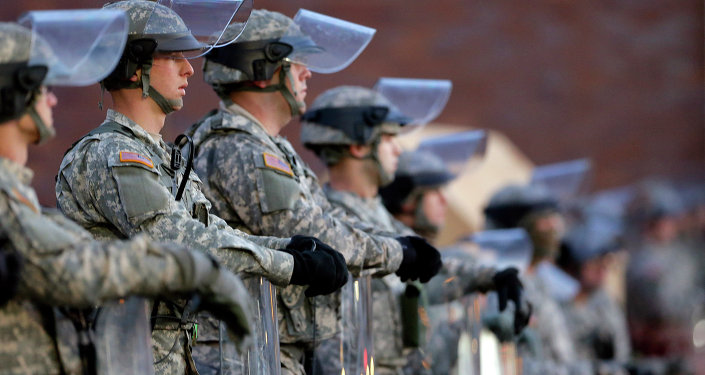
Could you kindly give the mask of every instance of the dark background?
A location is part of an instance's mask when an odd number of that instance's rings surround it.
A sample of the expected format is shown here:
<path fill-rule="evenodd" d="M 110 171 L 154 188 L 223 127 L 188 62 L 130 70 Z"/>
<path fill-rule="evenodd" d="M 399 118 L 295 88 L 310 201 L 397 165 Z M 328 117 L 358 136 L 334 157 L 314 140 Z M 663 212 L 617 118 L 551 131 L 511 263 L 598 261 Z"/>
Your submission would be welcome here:
<path fill-rule="evenodd" d="M 504 133 L 537 165 L 584 157 L 591 158 L 595 166 L 593 190 L 624 185 L 652 175 L 680 178 L 702 178 L 705 168 L 704 86 L 703 81 L 703 3 L 699 0 L 603 0 L 581 1 L 540 0 L 530 1 L 407 0 L 303 1 L 255 1 L 255 7 L 276 10 L 292 17 L 298 8 L 305 8 L 376 28 L 378 32 L 368 47 L 348 69 L 334 75 L 315 75 L 309 83 L 309 104 L 321 91 L 340 84 L 355 84 L 371 87 L 380 76 L 451 79 L 455 85 L 449 103 L 438 122 L 494 129 Z M 59 105 L 55 110 L 55 124 L 60 135 L 46 146 L 32 150 L 29 165 L 36 172 L 34 184 L 43 205 L 54 206 L 54 178 L 64 150 L 80 136 L 99 124 L 106 115 L 98 109 L 99 89 L 97 85 L 85 88 L 58 88 Z M 217 97 L 202 80 L 200 59 L 195 61 L 184 109 L 169 116 L 163 134 L 169 141 L 217 104 Z M 99 7 L 103 1 L 5 1 L 0 4 L 2 20 L 14 20 L 25 10 L 38 9 Z M 299 124 L 292 123 L 284 132 L 298 149 Z"/>

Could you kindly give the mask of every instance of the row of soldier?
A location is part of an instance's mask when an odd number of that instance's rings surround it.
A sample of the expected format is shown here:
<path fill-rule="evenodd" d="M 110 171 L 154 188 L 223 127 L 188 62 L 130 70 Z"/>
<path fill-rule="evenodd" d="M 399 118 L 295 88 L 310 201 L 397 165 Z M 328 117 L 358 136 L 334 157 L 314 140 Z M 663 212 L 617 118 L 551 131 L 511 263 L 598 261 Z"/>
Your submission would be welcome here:
<path fill-rule="evenodd" d="M 4 306 L 0 311 L 0 372 L 13 374 L 106 373 L 212 374 L 467 373 L 478 364 L 469 364 L 461 349 L 465 331 L 477 347 L 477 330 L 487 326 L 501 342 L 519 342 L 516 368 L 532 373 L 624 373 L 628 355 L 615 343 L 595 346 L 604 350 L 583 354 L 561 320 L 562 312 L 541 282 L 531 277 L 541 265 L 557 256 L 564 225 L 557 200 L 536 186 L 511 186 L 496 193 L 485 211 L 492 229 L 522 228 L 529 249 L 523 286 L 517 269 L 500 262 L 479 263 L 474 252 L 459 246 L 440 253 L 430 242 L 444 219 L 445 202 L 442 190 L 456 175 L 431 153 L 402 153 L 395 137 L 409 126 L 425 124 L 438 114 L 437 99 L 447 96 L 449 86 L 422 80 L 383 81 L 374 89 L 346 85 L 326 91 L 306 107 L 306 86 L 312 72 L 331 73 L 344 69 L 365 48 L 375 30 L 302 9 L 294 19 L 261 9 L 248 12 L 248 1 L 224 1 L 211 13 L 198 13 L 199 2 L 184 1 L 179 8 L 148 1 L 124 0 L 94 11 L 31 12 L 16 24 L 2 24 L 3 114 L 1 164 L 4 244 L 2 273 Z M 32 172 L 24 168 L 29 144 L 45 142 L 53 133 L 51 111 L 57 100 L 47 85 L 84 85 L 98 82 L 113 98 L 105 122 L 75 142 L 63 157 L 55 186 L 59 212 L 41 209 L 29 184 Z M 220 105 L 171 144 L 164 142 L 159 134 L 169 113 L 180 110 L 193 67 L 188 59 L 204 55 L 204 77 L 221 99 Z M 302 142 L 328 166 L 329 182 L 324 186 L 279 131 L 298 115 L 302 121 Z M 583 227 L 572 244 L 574 264 L 602 254 L 611 246 L 587 246 Z M 482 303 L 468 294 L 497 290 L 496 309 L 479 320 L 470 312 Z M 73 30 L 75 43 L 53 43 L 57 30 Z M 619 331 L 625 327 L 614 309 L 604 315 Z M 455 145 L 468 159 L 469 142 Z M 525 330 L 533 309 L 532 328 Z M 210 21 L 192 20 L 195 13 Z"/>

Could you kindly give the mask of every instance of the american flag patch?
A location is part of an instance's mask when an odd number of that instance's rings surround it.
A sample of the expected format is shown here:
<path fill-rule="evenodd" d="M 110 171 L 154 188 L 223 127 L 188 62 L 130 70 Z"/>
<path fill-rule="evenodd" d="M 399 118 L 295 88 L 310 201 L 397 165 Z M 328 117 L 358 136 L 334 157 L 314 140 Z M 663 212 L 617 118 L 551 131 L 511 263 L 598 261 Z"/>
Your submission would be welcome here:
<path fill-rule="evenodd" d="M 281 171 L 292 176 L 294 175 L 292 170 L 289 164 L 283 161 L 276 156 L 265 152 L 263 154 L 264 162 L 267 167 Z"/>
<path fill-rule="evenodd" d="M 35 213 L 39 213 L 39 211 L 37 207 L 26 197 L 15 188 L 13 188 L 13 192 L 16 198 L 22 203 L 32 209 Z"/>
<path fill-rule="evenodd" d="M 133 152 L 121 151 L 120 154 L 120 162 L 133 162 L 142 164 L 154 169 L 154 165 L 151 159 L 145 156 Z"/>

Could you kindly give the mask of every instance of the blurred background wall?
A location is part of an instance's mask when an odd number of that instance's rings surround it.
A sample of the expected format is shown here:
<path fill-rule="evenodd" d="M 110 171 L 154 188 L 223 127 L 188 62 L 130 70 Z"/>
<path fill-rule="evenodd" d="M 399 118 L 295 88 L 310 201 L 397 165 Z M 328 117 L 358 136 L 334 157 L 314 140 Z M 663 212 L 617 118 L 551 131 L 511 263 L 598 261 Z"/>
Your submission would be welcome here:
<path fill-rule="evenodd" d="M 255 0 L 255 7 L 276 10 L 293 17 L 298 8 L 306 8 L 376 28 L 378 32 L 366 50 L 348 69 L 334 75 L 316 75 L 309 82 L 308 103 L 323 90 L 345 83 L 371 87 L 380 76 L 451 79 L 454 86 L 447 108 L 436 121 L 470 127 L 494 129 L 504 134 L 537 165 L 584 157 L 591 157 L 595 170 L 593 190 L 628 184 L 647 176 L 702 177 L 705 172 L 705 139 L 703 86 L 704 49 L 703 0 L 600 0 L 586 1 L 540 0 L 524 2 L 506 0 L 488 1 L 448 0 L 424 1 L 412 0 L 354 1 L 326 0 L 277 1 Z M 102 122 L 106 113 L 98 109 L 100 89 L 97 85 L 85 88 L 55 89 L 60 102 L 54 113 L 59 136 L 31 155 L 29 165 L 36 172 L 34 184 L 43 205 L 54 206 L 54 178 L 64 151 L 77 138 Z M 218 104 L 216 95 L 202 82 L 201 61 L 196 59 L 183 110 L 169 116 L 163 134 L 169 141 Z M 27 9 L 81 8 L 102 6 L 103 1 L 79 0 L 41 0 L 7 1 L 0 2 L 2 21 L 14 20 Z M 299 126 L 296 120 L 283 132 L 301 152 L 298 140 Z M 305 155 L 316 169 L 321 167 L 306 151 Z"/>

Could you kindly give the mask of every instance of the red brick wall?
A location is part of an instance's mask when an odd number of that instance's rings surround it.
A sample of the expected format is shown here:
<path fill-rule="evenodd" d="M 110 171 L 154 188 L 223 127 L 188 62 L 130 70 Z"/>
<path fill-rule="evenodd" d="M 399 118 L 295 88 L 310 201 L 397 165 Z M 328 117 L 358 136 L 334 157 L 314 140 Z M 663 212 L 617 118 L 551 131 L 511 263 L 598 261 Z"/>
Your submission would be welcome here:
<path fill-rule="evenodd" d="M 319 92 L 339 84 L 373 85 L 379 76 L 452 79 L 455 90 L 439 122 L 491 128 L 504 132 L 537 164 L 590 156 L 596 167 L 595 189 L 625 184 L 651 174 L 705 173 L 705 128 L 703 124 L 703 3 L 696 0 L 605 0 L 579 1 L 541 0 L 528 2 L 448 0 L 427 1 L 399 0 L 369 1 L 302 0 L 294 2 L 257 1 L 256 6 L 284 12 L 291 17 L 300 6 L 377 28 L 377 34 L 365 52 L 345 71 L 332 75 L 316 75 L 309 83 L 309 103 Z M 76 138 L 101 122 L 104 116 L 97 108 L 99 89 L 95 87 L 57 90 L 60 103 L 54 114 L 60 136 L 31 155 L 30 165 L 37 173 L 34 184 L 44 205 L 54 205 L 53 181 L 64 149 Z M 169 117 L 164 134 L 169 141 L 216 104 L 216 97 L 203 82 L 199 71 L 189 86 L 185 109 Z M 25 9 L 93 6 L 101 1 L 45 1 L 1 2 L 0 12 L 5 20 L 15 19 Z M 298 124 L 292 124 L 284 133 L 298 146 Z M 193 64 L 200 70 L 200 60 Z"/>

